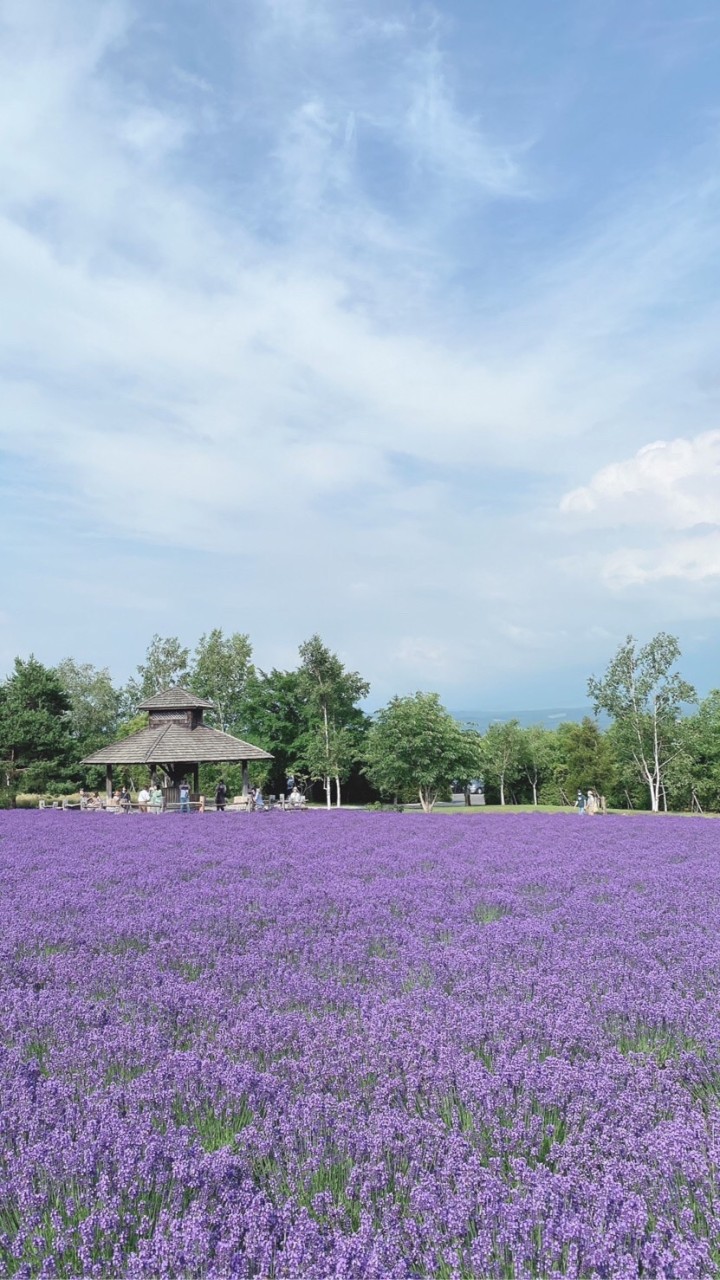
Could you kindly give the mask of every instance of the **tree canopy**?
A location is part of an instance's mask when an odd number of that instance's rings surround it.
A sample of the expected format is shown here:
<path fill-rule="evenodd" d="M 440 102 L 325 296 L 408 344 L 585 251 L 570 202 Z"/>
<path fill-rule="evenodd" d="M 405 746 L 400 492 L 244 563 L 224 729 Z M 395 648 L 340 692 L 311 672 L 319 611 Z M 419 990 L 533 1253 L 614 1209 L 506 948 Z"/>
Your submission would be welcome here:
<path fill-rule="evenodd" d="M 13 800 L 19 788 L 31 791 L 44 790 L 53 783 L 61 784 L 70 780 L 78 763 L 71 732 L 71 702 L 55 670 L 45 667 L 32 655 L 25 661 L 16 657 L 13 672 L 0 687 L 0 759 L 5 790 Z"/>
<path fill-rule="evenodd" d="M 376 715 L 368 736 L 365 755 L 367 775 L 380 793 L 386 797 L 405 798 L 412 794 L 418 795 L 424 812 L 430 812 L 441 794 L 449 790 L 454 780 L 470 778 L 479 771 L 480 755 L 478 735 L 464 729 L 442 705 L 436 693 L 418 692 L 411 696 L 394 698 Z"/>

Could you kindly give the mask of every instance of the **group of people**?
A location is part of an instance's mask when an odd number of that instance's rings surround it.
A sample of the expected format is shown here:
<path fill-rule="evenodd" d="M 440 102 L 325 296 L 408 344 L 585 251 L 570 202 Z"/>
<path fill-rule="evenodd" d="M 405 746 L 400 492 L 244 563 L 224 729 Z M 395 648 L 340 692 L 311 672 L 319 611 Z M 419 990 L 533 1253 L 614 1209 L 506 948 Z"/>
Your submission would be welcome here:
<path fill-rule="evenodd" d="M 248 811 L 256 810 L 263 811 L 266 807 L 261 788 L 258 786 L 250 789 L 247 799 L 247 807 Z M 228 794 L 225 782 L 221 779 L 217 786 L 215 796 L 215 805 L 217 811 L 224 812 L 226 808 Z M 182 806 L 182 791 L 181 793 L 181 808 Z"/>
<path fill-rule="evenodd" d="M 605 796 L 600 794 L 592 788 L 588 788 L 586 796 L 580 788 L 578 791 L 575 805 L 579 813 L 594 815 L 598 813 L 607 814 L 607 806 Z"/>
<path fill-rule="evenodd" d="M 103 807 L 103 802 L 97 790 L 89 793 L 83 788 L 80 789 L 80 809 L 90 811 L 100 811 Z"/>
<path fill-rule="evenodd" d="M 151 783 L 150 788 L 143 786 L 138 793 L 137 803 L 139 812 L 143 813 L 152 812 L 159 815 L 164 809 L 164 798 L 162 790 L 156 783 Z M 128 791 L 124 788 L 124 794 L 127 798 L 124 802 L 121 794 L 121 807 L 129 812 L 132 804 Z"/>
<path fill-rule="evenodd" d="M 97 791 L 90 793 L 80 789 L 80 809 L 89 811 L 107 808 L 115 811 L 128 813 L 132 811 L 133 801 L 127 785 L 115 791 L 106 806 Z M 165 795 L 154 779 L 148 786 L 143 785 L 137 795 L 137 808 L 139 812 L 160 814 L 165 809 Z M 286 806 L 292 808 L 305 807 L 306 801 L 291 774 L 288 780 Z M 248 810 L 264 811 L 267 807 L 260 785 L 250 788 L 247 805 Z M 228 789 L 222 777 L 217 784 L 215 792 L 215 806 L 217 811 L 225 812 L 228 801 Z M 180 812 L 189 813 L 192 806 L 190 786 L 186 778 L 179 785 Z M 200 812 L 205 812 L 205 797 L 200 796 L 197 806 Z"/>

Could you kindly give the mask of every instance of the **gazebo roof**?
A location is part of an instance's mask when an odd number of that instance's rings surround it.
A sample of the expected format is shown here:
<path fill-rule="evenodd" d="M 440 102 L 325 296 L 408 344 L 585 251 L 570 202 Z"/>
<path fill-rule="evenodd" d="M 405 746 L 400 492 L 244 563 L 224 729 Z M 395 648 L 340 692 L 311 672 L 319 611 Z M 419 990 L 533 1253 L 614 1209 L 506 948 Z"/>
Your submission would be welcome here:
<path fill-rule="evenodd" d="M 214 709 L 214 703 L 198 697 L 191 692 L 180 686 L 173 686 L 137 704 L 139 710 L 175 710 Z"/>
<path fill-rule="evenodd" d="M 262 749 L 222 732 L 201 724 L 192 729 L 182 725 L 170 723 L 160 728 L 147 728 L 98 751 L 83 760 L 83 764 L 152 764 L 228 762 L 237 761 L 270 760 L 274 756 Z M 193 706 L 210 706 L 198 699 Z M 140 705 L 147 709 L 148 702 Z"/>

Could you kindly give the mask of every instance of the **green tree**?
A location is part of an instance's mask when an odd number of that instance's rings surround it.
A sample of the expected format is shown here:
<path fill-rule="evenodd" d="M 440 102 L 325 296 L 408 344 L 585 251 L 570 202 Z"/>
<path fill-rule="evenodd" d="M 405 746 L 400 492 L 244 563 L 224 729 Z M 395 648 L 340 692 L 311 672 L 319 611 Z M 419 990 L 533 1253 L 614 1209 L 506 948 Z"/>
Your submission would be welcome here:
<path fill-rule="evenodd" d="M 388 705 L 377 713 L 367 738 L 365 750 L 366 774 L 382 796 L 399 798 L 418 793 L 424 812 L 431 812 L 440 794 L 449 790 L 454 779 L 476 776 L 480 766 L 479 738 L 477 734 L 463 729 L 450 713 L 443 707 L 437 694 L 418 692 L 411 696 L 393 698 Z"/>
<path fill-rule="evenodd" d="M 301 685 L 300 674 L 296 671 L 282 671 L 273 669 L 268 673 L 255 669 L 249 674 L 244 695 L 244 714 L 249 738 L 274 755 L 268 771 L 269 784 L 279 793 L 284 793 L 286 776 L 300 771 L 304 744 L 309 727 L 307 697 Z"/>
<path fill-rule="evenodd" d="M 571 802 L 577 790 L 592 787 L 602 795 L 611 795 L 616 779 L 616 769 L 612 744 L 607 734 L 603 733 L 595 720 L 586 715 L 581 722 L 565 722 L 560 724 L 555 732 L 556 738 L 556 778 L 561 784 L 566 798 Z"/>
<path fill-rule="evenodd" d="M 532 790 L 533 805 L 538 806 L 539 787 L 551 776 L 556 757 L 556 741 L 555 734 L 541 725 L 533 725 L 522 731 L 523 737 L 521 753 L 521 764 L 522 770 Z"/>
<path fill-rule="evenodd" d="M 125 695 L 125 712 L 130 715 L 134 714 L 140 701 L 153 696 L 167 688 L 177 684 L 186 686 L 190 680 L 189 665 L 189 649 L 181 645 L 177 637 L 162 638 L 159 634 L 154 634 L 146 654 L 145 662 L 138 665 L 138 679 L 132 677 L 126 686 Z"/>
<path fill-rule="evenodd" d="M 668 766 L 666 777 L 666 785 L 674 807 L 681 807 L 701 812 L 720 808 L 720 690 L 715 689 L 701 701 L 695 714 L 682 719 L 678 727 L 679 750 Z"/>
<path fill-rule="evenodd" d="M 615 655 L 601 680 L 591 676 L 587 688 L 597 713 L 604 710 L 617 726 L 618 738 L 633 760 L 637 774 L 648 788 L 651 810 L 656 813 L 662 804 L 667 809 L 666 772 L 669 764 L 680 749 L 679 728 L 682 705 L 696 701 L 695 689 L 673 669 L 681 653 L 677 638 L 661 632 L 639 649 L 634 637 L 628 636 Z"/>
<path fill-rule="evenodd" d="M 490 724 L 481 740 L 482 764 L 484 775 L 499 786 L 501 806 L 506 804 L 506 787 L 518 778 L 522 769 L 525 745 L 523 732 L 518 721 L 513 719 L 507 722 Z"/>
<path fill-rule="evenodd" d="M 95 751 L 115 737 L 119 719 L 121 694 L 113 685 L 109 671 L 105 668 L 99 669 L 88 663 L 77 663 L 73 658 L 66 658 L 57 665 L 57 675 L 70 703 L 70 729 L 77 746 L 78 759 Z"/>
<path fill-rule="evenodd" d="M 303 757 L 312 777 L 322 782 L 328 808 L 331 804 L 331 780 L 335 781 L 337 807 L 341 805 L 341 783 L 348 775 L 358 755 L 365 718 L 356 702 L 368 695 L 370 685 L 356 672 L 347 671 L 338 657 L 325 646 L 317 634 L 300 646 L 299 688 L 306 700 L 308 726 L 303 743 Z"/>
<path fill-rule="evenodd" d="M 188 685 L 197 696 L 213 701 L 215 710 L 214 715 L 217 726 L 222 732 L 237 733 L 245 729 L 245 698 L 249 679 L 253 671 L 251 659 L 252 648 L 248 635 L 236 632 L 225 638 L 221 629 L 216 628 L 201 636 L 196 648 Z"/>
<path fill-rule="evenodd" d="M 51 785 L 62 785 L 72 778 L 78 764 L 70 727 L 70 701 L 55 671 L 44 666 L 31 655 L 26 662 L 16 657 L 13 672 L 0 687 L 0 761 L 6 790 L 13 805 L 21 780 L 24 789 L 30 791 L 44 791 Z"/>

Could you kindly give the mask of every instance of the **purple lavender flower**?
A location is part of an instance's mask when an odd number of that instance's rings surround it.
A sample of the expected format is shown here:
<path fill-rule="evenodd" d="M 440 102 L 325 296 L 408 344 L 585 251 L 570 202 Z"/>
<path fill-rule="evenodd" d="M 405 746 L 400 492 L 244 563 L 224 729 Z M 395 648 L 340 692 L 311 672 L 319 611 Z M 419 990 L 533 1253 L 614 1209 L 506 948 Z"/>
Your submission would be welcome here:
<path fill-rule="evenodd" d="M 547 1276 L 688 1278 L 720 1275 L 717 1173 L 720 1136 L 720 872 L 715 824 L 701 820 L 613 817 L 585 825 L 561 815 L 437 816 L 308 813 L 298 822 L 280 813 L 216 823 L 210 818 L 114 821 L 104 814 L 0 813 L 0 1276 L 370 1278 Z"/>

